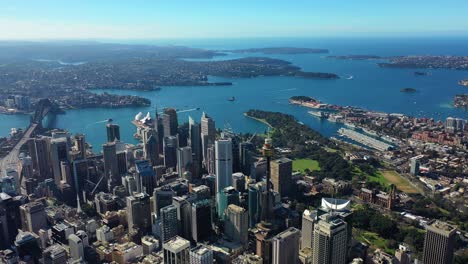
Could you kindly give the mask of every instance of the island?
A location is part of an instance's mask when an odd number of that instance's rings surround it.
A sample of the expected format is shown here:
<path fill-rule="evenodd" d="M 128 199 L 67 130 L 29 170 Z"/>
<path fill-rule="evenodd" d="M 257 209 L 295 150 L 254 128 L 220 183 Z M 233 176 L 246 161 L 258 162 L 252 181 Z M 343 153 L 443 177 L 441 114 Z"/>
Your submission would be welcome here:
<path fill-rule="evenodd" d="M 454 97 L 454 105 L 455 107 L 464 108 L 468 108 L 468 94 L 459 94 Z"/>
<path fill-rule="evenodd" d="M 459 85 L 464 86 L 468 86 L 468 79 L 463 79 L 465 80 L 460 80 L 458 83 Z"/>
<path fill-rule="evenodd" d="M 265 48 L 251 48 L 247 49 L 229 50 L 224 50 L 225 52 L 240 53 L 253 53 L 274 54 L 301 54 L 322 53 L 329 53 L 329 49 L 308 48 L 286 47 L 267 47 Z"/>
<path fill-rule="evenodd" d="M 326 57 L 332 59 L 349 60 L 369 60 L 378 59 L 382 59 L 382 57 L 381 56 L 373 55 L 336 55 L 334 56 L 328 56 Z"/>
<path fill-rule="evenodd" d="M 414 88 L 403 88 L 399 90 L 401 91 L 399 92 L 408 93 L 414 93 L 418 91 Z"/>

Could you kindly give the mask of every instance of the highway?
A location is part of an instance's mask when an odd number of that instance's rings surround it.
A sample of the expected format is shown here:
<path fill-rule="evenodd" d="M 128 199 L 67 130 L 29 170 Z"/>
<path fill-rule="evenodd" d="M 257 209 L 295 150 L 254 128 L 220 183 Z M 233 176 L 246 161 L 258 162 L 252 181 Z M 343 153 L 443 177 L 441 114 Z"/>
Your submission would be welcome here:
<path fill-rule="evenodd" d="M 13 148 L 0 162 L 0 170 L 3 176 L 6 172 L 7 168 L 11 165 L 17 166 L 19 159 L 18 157 L 20 153 L 19 154 L 21 147 L 25 144 L 37 127 L 38 124 L 34 123 L 32 123 L 25 132 L 22 137 L 16 144 Z M 18 180 L 17 178 L 18 182 L 19 184 L 19 178 Z"/>

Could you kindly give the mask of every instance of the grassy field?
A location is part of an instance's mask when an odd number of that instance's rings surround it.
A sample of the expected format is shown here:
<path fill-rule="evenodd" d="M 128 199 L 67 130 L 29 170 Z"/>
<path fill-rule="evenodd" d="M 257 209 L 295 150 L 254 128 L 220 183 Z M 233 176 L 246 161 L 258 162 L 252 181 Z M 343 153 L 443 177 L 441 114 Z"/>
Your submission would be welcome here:
<path fill-rule="evenodd" d="M 367 175 L 368 180 L 372 182 L 377 182 L 384 186 L 388 186 L 390 184 L 388 180 L 386 179 L 382 173 L 378 172 L 374 175 Z"/>
<path fill-rule="evenodd" d="M 387 182 L 389 184 L 394 184 L 397 188 L 399 190 L 409 194 L 413 194 L 418 193 L 418 190 L 413 187 L 406 179 L 401 176 L 396 172 L 392 170 L 383 170 L 379 172 Z"/>
<path fill-rule="evenodd" d="M 305 169 L 309 169 L 311 171 L 319 171 L 320 169 L 319 163 L 315 160 L 307 159 L 298 159 L 293 161 L 293 170 L 296 171 L 300 171 L 304 172 Z"/>
<path fill-rule="evenodd" d="M 375 249 L 379 248 L 384 250 L 386 252 L 393 255 L 396 251 L 394 249 L 390 247 L 390 242 L 387 240 L 381 237 L 376 233 L 368 231 L 365 231 L 357 229 L 353 229 L 354 237 L 359 241 L 367 243 L 370 247 Z"/>

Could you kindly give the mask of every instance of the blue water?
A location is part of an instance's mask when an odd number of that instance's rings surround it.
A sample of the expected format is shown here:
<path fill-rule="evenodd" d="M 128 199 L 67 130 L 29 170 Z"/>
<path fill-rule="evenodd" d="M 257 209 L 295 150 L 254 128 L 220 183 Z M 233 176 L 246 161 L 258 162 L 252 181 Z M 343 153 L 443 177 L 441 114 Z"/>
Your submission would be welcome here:
<path fill-rule="evenodd" d="M 354 80 L 318 80 L 286 77 L 230 78 L 210 77 L 210 81 L 231 81 L 235 85 L 216 87 L 165 87 L 160 91 L 143 92 L 119 90 L 107 91 L 118 94 L 140 95 L 151 99 L 153 106 L 144 108 L 70 110 L 64 115 L 58 116 L 56 126 L 67 129 L 74 133 L 85 133 L 88 141 L 98 150 L 105 139 L 105 119 L 110 118 L 120 125 L 122 138 L 125 142 L 134 142 L 133 135 L 135 128 L 130 122 L 139 111 L 155 113 L 155 105 L 159 108 L 172 106 L 180 110 L 192 109 L 199 107 L 199 111 L 191 111 L 179 113 L 180 122 L 185 122 L 189 115 L 199 120 L 203 110 L 215 118 L 218 128 L 229 126 L 237 132 L 265 132 L 265 126 L 243 116 L 244 112 L 252 108 L 289 113 L 326 136 L 333 136 L 340 126 L 314 117 L 307 114 L 307 109 L 287 104 L 288 97 L 295 95 L 308 95 L 319 99 L 327 103 L 358 106 L 373 110 L 444 119 L 449 116 L 468 118 L 468 111 L 451 107 L 454 94 L 467 93 L 468 88 L 460 86 L 456 82 L 468 77 L 468 72 L 452 70 L 430 70 L 431 76 L 414 76 L 415 69 L 396 69 L 380 68 L 376 65 L 377 61 L 354 61 L 326 59 L 324 54 L 272 55 L 254 54 L 231 54 L 217 57 L 212 60 L 232 59 L 249 56 L 267 56 L 287 60 L 307 71 L 332 72 L 342 76 L 349 74 L 354 76 Z M 332 55 L 366 54 L 383 56 L 424 54 L 429 55 L 468 55 L 467 39 L 448 38 L 444 39 L 421 38 L 407 39 L 382 39 L 243 39 L 219 40 L 171 40 L 146 42 L 154 44 L 170 44 L 222 50 L 258 47 L 285 46 L 320 48 L 329 48 Z M 6 135 L 11 127 L 27 126 L 28 116 L 8 116 L 0 115 L 0 136 Z M 412 87 L 417 89 L 418 93 L 408 94 L 399 92 L 402 87 Z M 235 102 L 226 101 L 231 96 L 237 97 Z"/>

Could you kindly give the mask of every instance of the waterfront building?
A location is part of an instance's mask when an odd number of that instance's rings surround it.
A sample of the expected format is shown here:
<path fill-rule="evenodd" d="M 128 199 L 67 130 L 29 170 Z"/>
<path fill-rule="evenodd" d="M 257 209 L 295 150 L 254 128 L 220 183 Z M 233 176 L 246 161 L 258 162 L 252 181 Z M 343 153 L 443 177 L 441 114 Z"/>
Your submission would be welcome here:
<path fill-rule="evenodd" d="M 152 226 L 151 215 L 150 200 L 149 196 L 145 193 L 138 193 L 127 197 L 127 219 L 129 232 L 133 232 L 138 231 L 142 234 L 146 234 L 151 231 Z"/>
<path fill-rule="evenodd" d="M 178 126 L 177 113 L 175 109 L 173 108 L 165 108 L 163 111 L 162 117 L 162 121 L 164 132 L 164 137 L 172 136 L 176 136 L 178 132 Z"/>
<path fill-rule="evenodd" d="M 230 139 L 220 139 L 215 142 L 215 151 L 216 181 L 217 193 L 221 192 L 225 188 L 232 185 L 232 143 Z"/>
<path fill-rule="evenodd" d="M 299 247 L 300 236 L 301 236 L 300 232 L 298 229 L 291 227 L 284 231 L 273 237 L 272 242 L 272 264 L 294 263 L 298 263 Z"/>
<path fill-rule="evenodd" d="M 314 226 L 317 220 L 317 211 L 307 210 L 305 210 L 303 214 L 302 221 L 302 231 L 301 229 L 302 238 L 301 249 L 308 248 L 312 249 L 313 247 L 313 242 Z"/>
<path fill-rule="evenodd" d="M 119 140 L 118 141 L 121 139 L 120 134 L 120 129 L 119 125 L 110 123 L 109 122 L 106 126 L 107 138 L 107 142 L 114 142 L 115 140 Z"/>
<path fill-rule="evenodd" d="M 423 255 L 423 263 L 425 264 L 448 263 L 452 263 L 453 259 L 455 242 L 456 228 L 444 222 L 437 220 L 433 220 L 426 225 L 426 232 L 424 244 Z"/>
<path fill-rule="evenodd" d="M 225 216 L 226 219 L 225 224 L 225 234 L 231 241 L 239 243 L 242 245 L 247 245 L 248 241 L 248 227 L 249 229 L 248 220 L 248 212 L 243 208 L 234 204 L 230 204 L 226 209 Z"/>
<path fill-rule="evenodd" d="M 213 251 L 207 247 L 203 245 L 198 245 L 190 250 L 190 264 L 213 264 Z"/>
<path fill-rule="evenodd" d="M 168 206 L 161 208 L 158 216 L 161 221 L 161 238 L 163 244 L 178 235 L 178 230 L 177 209 L 174 205 L 173 205 L 168 205 Z"/>
<path fill-rule="evenodd" d="M 178 138 L 175 136 L 167 136 L 169 137 L 164 137 L 163 141 L 164 157 L 164 164 L 166 168 L 174 168 L 175 170 L 177 163 L 177 154 L 176 154 L 178 146 Z"/>
<path fill-rule="evenodd" d="M 191 210 L 191 215 L 192 229 L 191 227 L 193 241 L 198 242 L 206 240 L 211 236 L 212 232 L 212 224 L 211 215 L 212 211 L 211 206 L 211 200 L 207 199 L 195 202 L 193 202 Z"/>
<path fill-rule="evenodd" d="M 314 225 L 313 248 L 313 264 L 346 264 L 347 248 L 347 224 L 341 219 L 330 213 L 319 216 L 319 221 Z"/>
<path fill-rule="evenodd" d="M 192 151 L 191 147 L 182 147 L 177 149 L 177 171 L 178 173 L 180 178 L 185 178 L 184 176 L 188 174 L 191 176 L 193 167 Z M 191 177 L 190 177 L 189 181 L 190 182 L 192 181 Z"/>
<path fill-rule="evenodd" d="M 281 197 L 285 197 L 289 196 L 291 192 L 292 182 L 292 160 L 285 158 L 281 158 L 271 162 L 271 181 L 273 185 L 274 190 L 279 193 Z"/>
<path fill-rule="evenodd" d="M 190 264 L 190 242 L 182 237 L 177 236 L 164 243 L 163 246 L 164 263 L 179 264 Z"/>
<path fill-rule="evenodd" d="M 20 206 L 20 212 L 21 218 L 22 228 L 24 231 L 35 232 L 37 235 L 40 229 L 47 229 L 47 221 L 45 209 L 42 203 L 38 202 L 31 202 Z"/>

